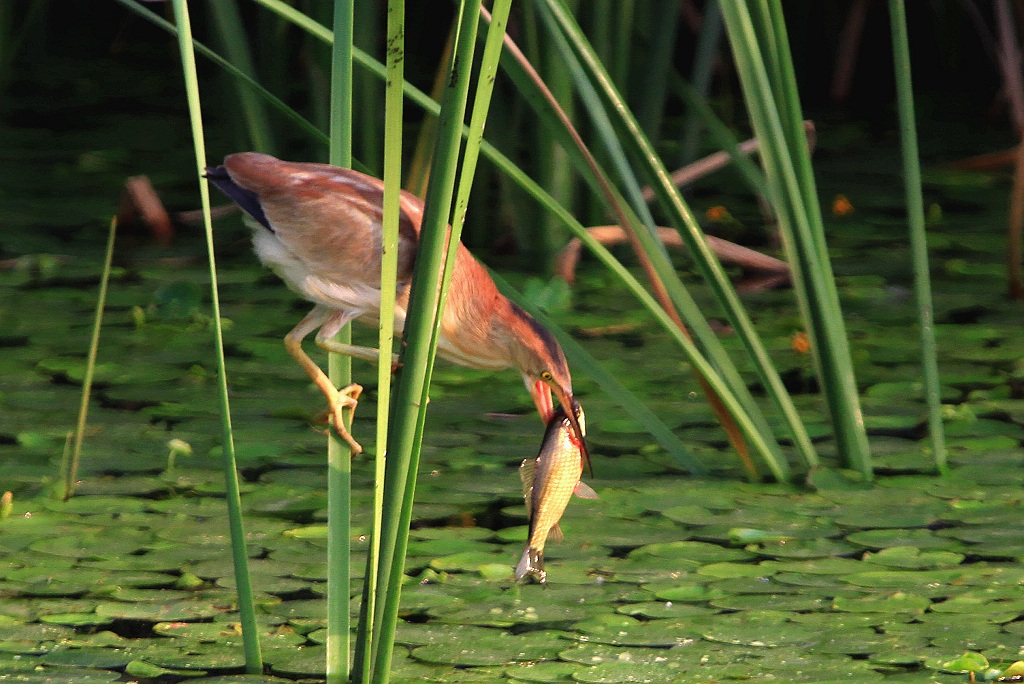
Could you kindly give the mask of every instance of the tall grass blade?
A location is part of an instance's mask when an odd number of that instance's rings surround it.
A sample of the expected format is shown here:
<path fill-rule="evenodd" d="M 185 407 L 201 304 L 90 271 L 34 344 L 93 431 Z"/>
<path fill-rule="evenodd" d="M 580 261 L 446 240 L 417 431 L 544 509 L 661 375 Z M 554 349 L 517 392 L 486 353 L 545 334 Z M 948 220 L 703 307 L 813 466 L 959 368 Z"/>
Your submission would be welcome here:
<path fill-rule="evenodd" d="M 722 36 L 722 16 L 717 1 L 706 3 L 705 10 L 696 47 L 694 62 L 691 72 L 690 83 L 697 99 L 710 109 L 707 105 L 714 65 L 718 55 Z M 688 99 L 688 109 L 683 130 L 679 161 L 682 166 L 697 159 L 700 146 L 700 135 L 703 129 L 703 122 L 707 118 L 693 108 L 692 101 Z"/>
<path fill-rule="evenodd" d="M 67 501 L 74 493 L 87 419 L 88 409 L 95 369 L 106 297 L 110 274 L 117 227 L 117 220 L 115 216 L 111 221 L 103 266 L 101 274 L 96 310 L 87 358 L 82 387 L 82 394 L 73 444 L 67 466 L 64 470 L 65 478 L 63 492 L 63 500 Z"/>
<path fill-rule="evenodd" d="M 633 88 L 630 99 L 638 123 L 649 139 L 660 140 L 670 73 L 674 68 L 673 60 L 676 44 L 679 19 L 680 0 L 648 0 L 643 5 L 645 13 L 646 34 L 643 49 L 634 51 L 641 61 L 637 76 L 632 81 Z"/>
<path fill-rule="evenodd" d="M 492 145 L 485 141 L 481 144 L 481 152 L 504 173 L 531 196 L 549 212 L 553 213 L 575 236 L 579 237 L 591 252 L 620 279 L 663 328 L 681 344 L 685 339 L 678 328 L 645 289 L 619 261 L 603 246 L 591 238 L 582 224 L 563 207 L 555 202 L 535 181 Z M 684 467 L 691 468 L 692 458 L 685 446 L 663 423 L 647 410 L 630 414 L 656 438 L 660 445 Z M 431 98 L 411 84 L 405 82 L 402 86 L 405 97 L 432 116 L 437 116 L 441 107 Z M 364 52 L 356 48 L 354 54 L 356 61 L 379 79 L 386 79 L 385 66 L 372 59 Z M 132 0 L 115 0 L 135 9 L 139 14 L 165 30 L 176 35 L 176 28 L 147 10 L 138 10 Z M 197 45 L 197 50 L 240 79 L 246 78 L 218 55 L 204 46 Z M 285 108 L 286 113 L 302 123 L 304 130 L 316 140 L 326 143 L 328 138 L 296 113 Z M 303 21 L 300 26 L 327 42 L 334 40 L 329 30 L 313 22 Z M 290 7 L 281 5 L 277 0 L 257 0 L 275 11 L 279 9 L 287 16 L 297 18 Z M 610 396 L 628 412 L 633 412 L 632 398 L 617 391 Z M 274 99 L 271 94 L 258 90 L 263 98 Z M 699 468 L 693 467 L 694 472 L 699 472 Z"/>
<path fill-rule="evenodd" d="M 642 400 L 605 369 L 584 347 L 577 342 L 538 307 L 527 299 L 501 276 L 492 272 L 492 277 L 502 293 L 515 302 L 552 332 L 559 342 L 571 366 L 594 383 L 619 403 L 624 412 L 645 429 L 666 452 L 674 458 L 679 467 L 695 475 L 705 474 L 707 469 L 698 461 L 692 451 L 644 404 Z"/>
<path fill-rule="evenodd" d="M 462 234 L 482 143 L 484 131 L 504 40 L 512 0 L 496 0 L 493 4 L 478 76 L 471 117 L 462 158 L 457 191 L 451 222 L 453 238 Z M 449 238 L 442 286 L 432 345 L 435 352 L 449 284 L 459 240 Z"/>
<path fill-rule="evenodd" d="M 526 25 L 531 31 L 523 37 L 528 37 L 532 64 L 536 65 L 552 95 L 562 108 L 568 120 L 574 120 L 576 104 L 571 75 L 559 64 L 557 52 L 538 25 L 536 3 L 521 4 Z M 536 161 L 537 178 L 543 187 L 562 205 L 572 208 L 578 183 L 566 150 L 558 143 L 558 138 L 545 127 L 534 128 L 538 150 L 543 150 Z M 530 234 L 527 247 L 531 257 L 543 263 L 550 263 L 552 258 L 569 238 L 560 223 L 548 214 L 542 214 Z"/>
<path fill-rule="evenodd" d="M 382 227 L 381 283 L 381 301 L 378 342 L 379 346 L 376 448 L 374 491 L 374 521 L 367 561 L 357 640 L 353 682 L 369 682 L 371 674 L 373 637 L 376 627 L 372 622 L 381 599 L 379 571 L 390 419 L 395 302 L 398 290 L 397 277 L 403 138 L 403 93 L 405 50 L 405 0 L 389 0 L 387 15 L 387 74 L 385 90 L 384 189 Z"/>
<path fill-rule="evenodd" d="M 198 84 L 189 15 L 186 0 L 174 0 L 173 4 L 194 145 L 203 215 L 211 283 L 212 321 L 214 345 L 218 374 L 218 400 L 221 418 L 223 461 L 232 552 L 237 595 L 247 672 L 253 674 L 262 673 L 263 665 L 248 565 L 244 529 L 241 511 L 238 478 L 232 431 L 217 280 L 213 235 L 210 213 L 210 198 L 208 185 L 202 177 L 206 164 L 205 144 Z"/>
<path fill-rule="evenodd" d="M 351 518 L 351 448 L 329 433 L 327 442 L 328 460 L 327 492 L 328 501 L 326 681 L 330 684 L 346 684 L 350 678 Z M 331 49 L 329 108 L 329 139 L 328 162 L 337 166 L 350 167 L 352 159 L 352 53 L 353 11 L 352 0 L 335 0 L 333 7 L 334 40 Z M 334 387 L 346 387 L 352 382 L 351 356 L 328 352 L 328 375 Z M 346 325 L 334 338 L 342 344 L 351 344 L 351 325 Z"/>
<path fill-rule="evenodd" d="M 755 132 L 762 145 L 762 159 L 769 182 L 781 233 L 792 272 L 795 293 L 808 330 L 819 378 L 840 453 L 847 463 L 867 478 L 872 477 L 869 449 L 841 310 L 824 239 L 824 232 L 792 68 L 780 5 L 771 1 L 768 6 L 758 5 L 752 15 L 745 3 L 720 3 L 741 84 Z"/>
<path fill-rule="evenodd" d="M 226 58 L 242 72 L 255 80 L 256 72 L 248 39 L 236 0 L 217 0 L 206 5 L 216 31 L 224 48 Z M 264 104 L 254 91 L 242 82 L 236 80 L 235 84 L 240 112 L 253 149 L 273 154 L 277 153 L 275 141 Z"/>
<path fill-rule="evenodd" d="M 363 69 L 354 73 L 353 84 L 353 119 L 355 123 L 353 143 L 356 155 L 363 163 L 371 175 L 380 177 L 382 172 L 381 140 L 385 135 L 380 114 L 380 102 L 386 95 L 379 80 Z M 365 47 L 368 56 L 380 62 L 386 50 L 385 34 L 387 29 L 382 25 L 381 16 L 384 3 L 377 0 L 355 0 L 354 45 Z"/>
<path fill-rule="evenodd" d="M 461 2 L 457 13 L 459 24 L 453 52 L 451 72 L 441 109 L 437 144 L 425 205 L 404 333 L 405 346 L 401 358 L 403 365 L 397 380 L 386 467 L 383 522 L 381 534 L 378 592 L 383 598 L 375 610 L 373 637 L 373 683 L 384 684 L 388 682 L 403 574 L 422 434 L 426 410 L 427 385 L 433 360 L 430 352 L 432 331 L 438 306 L 438 286 L 448 238 L 458 241 L 458 236 L 449 234 L 448 226 L 469 86 L 480 6 L 475 2 Z"/>
<path fill-rule="evenodd" d="M 935 339 L 929 265 L 913 94 L 905 4 L 903 0 L 889 0 L 888 6 L 891 26 L 903 163 L 903 170 L 917 305 L 924 385 L 928 414 L 929 436 L 934 463 L 940 473 L 945 475 L 948 469 L 942 419 L 941 391 Z"/>
<path fill-rule="evenodd" d="M 768 392 L 782 412 L 799 451 L 807 462 L 817 458 L 792 403 L 727 277 L 708 246 L 696 221 L 671 181 L 668 173 L 619 94 L 582 33 L 569 14 L 554 0 L 542 4 L 558 22 L 550 34 L 559 45 L 572 41 L 564 56 L 570 68 L 587 69 L 577 80 L 581 95 L 590 104 L 589 111 L 608 148 L 631 197 L 631 205 L 645 217 L 645 228 L 635 231 L 637 240 L 667 286 L 674 305 L 679 308 L 700 345 L 753 421 L 762 437 L 772 435 L 767 422 L 702 314 L 692 301 L 674 270 L 656 234 L 654 222 L 647 209 L 637 180 L 614 133 L 603 122 L 608 121 L 604 107 L 587 94 L 592 91 L 591 78 L 611 105 L 609 109 L 628 133 L 627 139 L 634 147 L 634 154 L 654 181 L 654 188 L 673 219 L 705 279 L 741 337 Z M 788 467 L 778 445 L 771 438 L 760 441 L 769 448 L 761 454 L 776 479 L 788 478 Z M 741 456 L 745 446 L 734 441 Z M 722 423 L 729 429 L 728 418 Z"/>
<path fill-rule="evenodd" d="M 304 133 L 313 139 L 326 145 L 328 141 L 328 136 L 247 74 L 206 45 L 193 39 L 192 46 L 196 51 L 209 59 L 237 80 L 256 93 L 274 109 L 280 113 Z M 178 37 L 178 30 L 176 26 L 153 12 L 143 7 L 135 0 L 113 0 L 123 7 L 172 35 Z M 325 27 L 321 27 L 330 40 L 330 33 Z"/>
<path fill-rule="evenodd" d="M 715 145 L 727 153 L 740 174 L 754 192 L 770 200 L 770 190 L 764 173 L 740 148 L 740 144 L 735 134 L 715 113 L 705 98 L 696 87 L 686 83 L 680 76 L 670 80 L 677 95 L 686 102 L 690 118 L 695 119 L 692 123 L 698 132 L 705 129 Z"/>

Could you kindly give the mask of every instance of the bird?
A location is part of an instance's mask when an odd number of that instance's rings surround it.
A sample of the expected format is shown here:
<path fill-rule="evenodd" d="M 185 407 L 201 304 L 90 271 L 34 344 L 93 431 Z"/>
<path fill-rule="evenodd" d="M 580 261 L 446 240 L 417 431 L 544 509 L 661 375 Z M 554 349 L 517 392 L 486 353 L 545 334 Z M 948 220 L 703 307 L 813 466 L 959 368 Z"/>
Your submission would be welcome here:
<path fill-rule="evenodd" d="M 253 248 L 261 262 L 275 272 L 292 290 L 315 306 L 285 337 L 285 346 L 328 401 L 327 420 L 357 454 L 362 449 L 345 428 L 343 412 L 354 410 L 361 388 L 354 384 L 338 390 L 302 348 L 302 341 L 317 329 L 316 344 L 326 350 L 377 362 L 378 349 L 335 342 L 334 337 L 350 321 L 377 325 L 380 315 L 382 228 L 384 183 L 363 173 L 323 163 L 285 161 L 261 152 L 241 152 L 228 155 L 220 166 L 206 168 L 205 178 L 242 209 L 253 232 Z M 460 366 L 489 370 L 517 368 L 545 425 L 555 417 L 553 396 L 570 417 L 573 433 L 586 459 L 584 433 L 572 408 L 576 403 L 569 367 L 561 346 L 547 328 L 498 291 L 486 268 L 459 242 L 438 339 L 437 355 Z M 424 207 L 422 199 L 401 190 L 394 325 L 396 337 L 403 330 L 409 303 L 409 293 Z"/>

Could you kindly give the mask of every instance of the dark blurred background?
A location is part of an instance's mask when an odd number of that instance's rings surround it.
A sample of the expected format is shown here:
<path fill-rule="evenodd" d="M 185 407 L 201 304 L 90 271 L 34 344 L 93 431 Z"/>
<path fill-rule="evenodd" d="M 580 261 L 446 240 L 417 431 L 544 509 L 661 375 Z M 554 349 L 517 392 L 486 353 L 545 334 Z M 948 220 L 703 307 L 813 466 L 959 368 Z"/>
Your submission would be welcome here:
<path fill-rule="evenodd" d="M 99 236 L 128 176 L 146 174 L 170 210 L 197 207 L 192 150 L 176 38 L 111 0 L 4 0 L 0 5 L 0 184 L 0 257 L 34 249 L 23 230 L 44 227 L 67 240 Z M 868 140 L 896 142 L 888 4 L 879 0 L 786 0 L 784 4 L 806 117 L 819 121 L 819 132 L 834 126 L 856 126 Z M 957 153 L 984 153 L 1015 142 L 990 33 L 994 23 L 992 3 L 948 0 L 913 0 L 907 7 L 921 137 L 932 135 L 932 122 L 957 122 L 966 133 L 992 134 L 993 139 L 964 139 Z M 310 84 L 325 79 L 326 53 L 322 45 L 253 2 L 240 2 L 240 7 L 261 82 L 314 123 L 325 126 Z M 410 81 L 429 93 L 450 25 L 452 4 L 440 2 L 409 2 L 406 73 Z M 210 160 L 250 145 L 238 117 L 235 85 L 217 68 L 199 56 Z M 634 38 L 641 51 L 651 22 L 666 20 L 656 12 L 665 7 L 679 8 L 671 18 L 678 23 L 674 66 L 686 77 L 690 72 L 704 2 L 689 1 L 647 4 L 634 13 Z M 709 97 L 721 117 L 743 138 L 750 134 L 726 44 L 722 42 Z M 282 157 L 316 160 L 326 157 L 325 146 L 298 132 L 280 115 L 271 117 Z M 515 230 L 505 218 L 498 229 L 467 228 L 467 241 L 512 252 L 523 242 L 503 233 Z M 195 37 L 217 48 L 205 2 L 191 2 Z M 357 2 L 360 21 L 380 26 L 383 2 Z M 684 109 L 671 95 L 666 101 L 664 132 L 676 131 Z M 330 24 L 330 2 L 298 2 L 300 8 Z M 143 7 L 173 22 L 170 3 L 146 2 Z M 487 129 L 499 146 L 514 144 L 515 136 Z M 586 29 L 591 0 L 577 3 L 577 14 Z M 421 114 L 411 105 L 406 112 L 412 137 Z M 370 103 L 356 118 L 382 113 L 382 103 Z M 522 31 L 521 19 L 515 17 L 509 29 L 514 37 Z M 374 152 L 356 149 L 357 157 L 366 156 L 372 170 Z M 922 152 L 926 163 L 937 160 L 926 143 Z M 667 135 L 663 146 L 671 157 L 673 140 Z M 371 53 L 380 54 L 379 46 L 363 45 Z M 642 77 L 626 85 L 642 88 Z M 1018 19 L 1024 2 L 1017 0 Z"/>

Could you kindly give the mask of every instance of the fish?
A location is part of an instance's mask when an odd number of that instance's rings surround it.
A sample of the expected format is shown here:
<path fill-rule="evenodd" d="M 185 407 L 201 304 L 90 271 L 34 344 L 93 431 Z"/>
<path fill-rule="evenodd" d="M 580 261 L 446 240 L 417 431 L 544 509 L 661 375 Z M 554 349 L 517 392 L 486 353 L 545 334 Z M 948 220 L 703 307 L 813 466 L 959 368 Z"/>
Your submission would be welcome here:
<path fill-rule="evenodd" d="M 588 499 L 599 498 L 593 489 L 581 481 L 583 469 L 583 451 L 564 408 L 560 406 L 549 421 L 538 456 L 523 460 L 519 470 L 529 522 L 528 541 L 515 571 L 516 582 L 530 576 L 542 584 L 546 584 L 546 573 L 543 562 L 543 553 L 546 540 L 561 541 L 563 537 L 559 522 L 572 496 Z M 585 437 L 585 422 L 582 407 L 573 399 L 573 409 L 583 437 Z"/>

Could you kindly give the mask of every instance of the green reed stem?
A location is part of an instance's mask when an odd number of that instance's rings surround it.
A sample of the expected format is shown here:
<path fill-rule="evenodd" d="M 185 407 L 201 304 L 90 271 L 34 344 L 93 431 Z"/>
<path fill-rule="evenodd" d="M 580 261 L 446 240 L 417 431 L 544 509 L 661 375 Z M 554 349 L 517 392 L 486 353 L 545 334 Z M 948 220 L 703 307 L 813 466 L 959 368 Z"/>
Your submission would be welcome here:
<path fill-rule="evenodd" d="M 462 159 L 455 205 L 451 222 L 452 236 L 448 241 L 443 280 L 433 344 L 435 352 L 446 298 L 461 233 L 463 229 L 474 177 L 483 140 L 483 136 L 501 53 L 512 0 L 495 0 L 493 6 L 480 66 L 477 86 Z"/>
<path fill-rule="evenodd" d="M 63 500 L 67 501 L 74 493 L 87 419 L 88 409 L 97 358 L 103 316 L 105 308 L 105 302 L 112 262 L 117 226 L 117 221 L 115 216 L 111 221 L 97 300 L 97 305 L 84 374 L 81 399 L 74 439 L 69 462 L 63 472 L 65 477 L 64 485 Z"/>
<path fill-rule="evenodd" d="M 641 67 L 633 81 L 632 109 L 641 128 L 649 139 L 660 140 L 665 107 L 669 74 L 674 68 L 673 59 L 675 54 L 680 0 L 648 0 L 643 6 L 645 10 L 646 38 L 643 51 L 636 51 Z"/>
<path fill-rule="evenodd" d="M 193 39 L 191 44 L 195 50 L 229 73 L 231 76 L 257 94 L 273 108 L 294 124 L 298 129 L 318 141 L 327 144 L 328 136 L 306 119 L 246 73 L 204 44 Z M 179 36 L 177 27 L 152 11 L 143 7 L 135 0 L 113 0 L 126 9 L 174 36 Z M 324 32 L 330 35 L 330 31 L 321 26 Z"/>
<path fill-rule="evenodd" d="M 780 4 L 773 1 L 766 6 L 758 5 L 752 15 L 745 3 L 720 3 L 751 120 L 761 145 L 761 156 L 772 191 L 781 234 L 791 269 L 795 292 L 808 329 L 820 381 L 840 452 L 845 460 L 866 478 L 872 477 L 870 456 L 842 314 L 825 243 L 823 226 L 802 119 Z"/>
<path fill-rule="evenodd" d="M 327 441 L 328 459 L 327 494 L 328 498 L 327 591 L 327 606 L 326 679 L 329 684 L 346 684 L 350 679 L 351 525 L 351 472 L 352 450 L 330 433 Z M 335 0 L 333 8 L 334 41 L 331 47 L 331 61 L 329 107 L 329 163 L 346 168 L 351 166 L 352 128 L 351 123 L 352 101 L 352 47 L 353 13 L 352 0 Z M 334 387 L 344 387 L 352 383 L 351 356 L 328 352 L 328 375 Z M 334 338 L 342 344 L 351 344 L 351 325 L 346 325 Z"/>
<path fill-rule="evenodd" d="M 593 240 L 582 224 L 506 156 L 485 140 L 481 146 L 481 152 L 548 211 L 556 215 L 569 230 L 585 244 L 590 251 L 616 275 L 671 335 L 679 335 L 679 330 L 645 289 L 619 261 L 601 244 Z M 684 467 L 700 473 L 701 467 L 694 462 L 688 449 L 661 420 L 648 410 L 634 411 L 636 398 L 626 393 L 612 392 L 610 397 L 615 401 L 655 437 L 656 441 Z M 306 18 L 278 0 L 256 0 L 328 43 L 334 38 L 328 29 Z M 438 103 L 414 86 L 404 82 L 402 86 L 405 97 L 432 116 L 437 116 L 440 110 Z M 378 78 L 386 79 L 386 67 L 356 47 L 354 54 L 356 61 Z M 281 105 L 283 111 L 315 140 L 327 143 L 327 136 L 295 112 Z M 132 0 L 117 0 L 161 28 L 176 35 L 176 28 L 148 10 L 137 8 Z M 197 45 L 197 50 L 243 81 L 246 77 L 205 46 Z M 256 84 L 249 84 L 265 98 L 277 100 Z"/>
<path fill-rule="evenodd" d="M 242 72 L 255 79 L 256 74 L 249 42 L 236 0 L 218 0 L 206 4 L 213 26 L 219 37 L 228 60 Z M 276 150 L 274 138 L 263 100 L 250 88 L 236 79 L 235 83 L 240 113 L 254 149 L 273 154 Z"/>
<path fill-rule="evenodd" d="M 929 435 L 934 463 L 940 474 L 946 474 L 948 470 L 942 418 L 941 391 L 934 328 L 929 264 L 917 139 L 905 5 L 904 0 L 889 0 L 888 6 L 891 24 L 898 111 L 900 127 L 907 214 L 913 263 L 915 292 L 917 301 L 918 322 L 922 355 L 922 367 L 928 416 Z"/>
<path fill-rule="evenodd" d="M 644 227 L 635 230 L 636 237 L 677 308 L 703 350 L 746 413 L 757 434 L 745 433 L 752 443 L 766 447 L 760 454 L 776 479 L 788 479 L 788 465 L 764 417 L 738 372 L 678 276 L 654 231 L 654 222 L 641 195 L 639 184 L 594 89 L 595 83 L 611 105 L 610 110 L 628 133 L 627 140 L 633 147 L 633 155 L 656 182 L 654 186 L 693 255 L 699 269 L 740 335 L 769 393 L 786 418 L 788 427 L 805 460 L 816 458 L 799 417 L 729 280 L 708 246 L 694 217 L 683 201 L 660 160 L 574 20 L 556 0 L 544 2 L 542 16 L 558 22 L 550 26 L 555 44 L 564 45 L 563 57 L 570 68 L 579 75 L 577 82 L 579 91 L 631 197 L 631 206 L 644 217 Z M 732 402 L 721 396 L 727 406 Z"/>
<path fill-rule="evenodd" d="M 694 119 L 693 123 L 698 136 L 703 132 L 710 138 L 714 145 L 728 153 L 736 169 L 753 191 L 770 201 L 770 192 L 764 172 L 750 157 L 742 152 L 736 134 L 717 115 L 697 88 L 687 83 L 677 75 L 669 81 L 676 94 L 686 102 L 688 115 Z M 712 5 L 717 8 L 717 2 Z M 695 154 L 698 147 L 694 147 Z M 688 153 L 685 158 L 690 158 Z"/>
<path fill-rule="evenodd" d="M 198 84 L 189 15 L 186 0 L 174 0 L 173 3 L 197 166 L 197 175 L 203 211 L 206 242 L 211 283 L 212 317 L 214 345 L 218 374 L 218 396 L 221 419 L 223 460 L 232 554 L 247 673 L 262 674 L 262 659 L 249 572 L 244 529 L 241 511 L 238 478 L 231 422 L 220 310 L 208 184 L 202 178 L 206 164 L 205 144 Z"/>
<path fill-rule="evenodd" d="M 380 563 L 380 544 L 383 525 L 384 499 L 390 418 L 395 311 L 398 288 L 397 277 L 403 138 L 403 108 L 405 5 L 404 0 L 389 0 L 387 15 L 387 74 L 385 90 L 384 177 L 385 188 L 383 199 L 381 272 L 381 295 L 378 343 L 379 356 L 378 367 L 377 443 L 374 485 L 374 518 L 364 580 L 364 586 L 357 639 L 353 682 L 370 682 L 372 654 L 374 646 L 373 633 L 378 629 L 372 621 L 381 602 L 379 569 Z"/>
<path fill-rule="evenodd" d="M 717 1 L 705 4 L 705 10 L 695 52 L 695 57 L 690 79 L 695 98 L 710 109 L 707 103 L 713 72 L 713 68 L 718 56 L 722 35 L 722 17 Z M 700 137 L 707 118 L 693 108 L 692 101 L 688 100 L 688 106 L 681 144 L 679 162 L 684 165 L 697 159 L 700 147 Z"/>
<path fill-rule="evenodd" d="M 431 334 L 436 318 L 439 281 L 449 233 L 448 227 L 466 107 L 480 5 L 476 2 L 461 2 L 457 14 L 459 21 L 452 57 L 451 73 L 441 107 L 438 138 L 426 200 L 404 334 L 405 345 L 401 357 L 403 365 L 396 383 L 394 417 L 389 435 L 390 452 L 387 460 L 384 499 L 384 516 L 381 537 L 381 561 L 378 573 L 378 588 L 384 599 L 375 612 L 373 642 L 373 682 L 380 684 L 388 682 L 413 502 L 427 400 L 427 385 L 433 360 L 430 350 Z"/>
<path fill-rule="evenodd" d="M 571 75 L 557 63 L 557 55 L 537 21 L 537 9 L 535 3 L 521 3 L 524 48 L 530 56 L 531 63 L 536 64 L 553 96 L 560 104 L 569 119 L 574 119 L 576 106 Z M 544 126 L 534 128 L 535 144 L 537 149 L 542 151 L 536 158 L 536 171 L 538 182 L 563 206 L 573 206 L 575 191 L 579 185 L 566 151 L 558 142 L 557 138 Z M 548 214 L 541 214 L 538 220 L 527 222 L 526 245 L 531 257 L 549 264 L 568 239 L 566 232 L 559 222 Z"/>
<path fill-rule="evenodd" d="M 354 73 L 354 102 L 353 121 L 357 124 L 354 132 L 354 149 L 370 175 L 382 177 L 382 154 L 381 141 L 386 135 L 379 117 L 381 99 L 386 96 L 381 83 L 364 69 Z M 372 56 L 377 62 L 386 61 L 386 45 L 380 41 L 388 29 L 382 23 L 379 0 L 355 0 L 354 45 L 372 48 Z"/>

